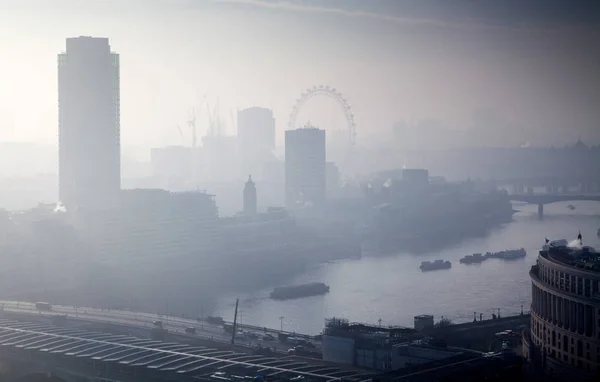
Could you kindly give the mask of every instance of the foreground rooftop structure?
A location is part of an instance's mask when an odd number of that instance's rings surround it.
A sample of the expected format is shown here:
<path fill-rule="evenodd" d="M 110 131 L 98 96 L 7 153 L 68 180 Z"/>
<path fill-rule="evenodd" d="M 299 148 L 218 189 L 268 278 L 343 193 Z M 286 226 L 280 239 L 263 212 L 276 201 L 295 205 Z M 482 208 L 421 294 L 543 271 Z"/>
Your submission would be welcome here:
<path fill-rule="evenodd" d="M 582 380 L 589 377 L 597 377 L 600 370 L 600 254 L 593 248 L 584 246 L 580 234 L 575 242 L 568 243 L 567 240 L 548 241 L 539 253 L 537 262 L 530 270 L 532 285 L 531 324 L 530 329 L 524 337 L 523 355 L 532 364 L 538 365 L 546 373 L 558 378 Z"/>
<path fill-rule="evenodd" d="M 370 380 L 371 375 L 355 369 L 343 369 L 316 361 L 317 364 L 309 364 L 310 360 L 300 359 L 296 357 L 277 358 L 246 354 L 180 343 L 172 343 L 126 336 L 95 332 L 0 319 L 0 349 L 5 349 L 14 354 L 21 352 L 33 359 L 42 358 L 52 358 L 53 362 L 59 362 L 69 365 L 73 363 L 95 365 L 106 369 L 111 366 L 125 375 L 148 376 L 154 378 L 160 374 L 160 380 L 169 381 L 258 379 L 275 381 L 297 379 L 304 381 L 363 381 Z"/>

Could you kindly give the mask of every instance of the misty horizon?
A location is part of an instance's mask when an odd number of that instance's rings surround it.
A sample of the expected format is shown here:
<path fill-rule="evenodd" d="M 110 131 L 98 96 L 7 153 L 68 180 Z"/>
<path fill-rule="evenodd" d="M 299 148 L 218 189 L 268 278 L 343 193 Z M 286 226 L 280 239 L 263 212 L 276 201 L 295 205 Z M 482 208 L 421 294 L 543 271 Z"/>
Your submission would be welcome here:
<path fill-rule="evenodd" d="M 192 108 L 196 108 L 200 136 L 208 131 L 208 116 L 201 104 L 205 94 L 212 109 L 219 103 L 223 134 L 232 135 L 237 132 L 229 114 L 254 105 L 274 110 L 277 144 L 281 146 L 290 111 L 301 93 L 312 86 L 324 84 L 337 88 L 351 104 L 357 120 L 357 145 L 381 145 L 397 123 L 407 123 L 410 135 L 420 135 L 419 123 L 431 121 L 442 131 L 481 131 L 474 145 L 513 145 L 502 136 L 523 135 L 522 144 L 545 146 L 572 143 L 579 137 L 592 144 L 600 142 L 597 104 L 600 99 L 596 47 L 600 34 L 594 12 L 582 5 L 568 8 L 558 3 L 551 7 L 520 6 L 514 1 L 506 7 L 515 13 L 502 12 L 494 5 L 465 6 L 465 2 L 455 2 L 453 6 L 433 7 L 432 2 L 339 2 L 217 1 L 129 2 L 117 11 L 116 2 L 110 0 L 81 3 L 64 0 L 61 7 L 48 8 L 43 1 L 25 1 L 0 5 L 0 33 L 5 36 L 0 53 L 12 59 L 0 65 L 0 129 L 2 141 L 56 142 L 57 111 L 56 55 L 65 49 L 65 38 L 86 35 L 109 38 L 112 50 L 121 55 L 121 79 L 122 141 L 124 146 L 153 147 L 191 142 L 190 132 L 186 130 L 183 143 L 176 128 L 187 124 Z M 325 97 L 309 101 L 298 117 L 298 124 L 309 122 L 330 132 L 347 128 L 343 113 L 335 102 Z M 27 24 L 14 22 L 26 18 Z"/>

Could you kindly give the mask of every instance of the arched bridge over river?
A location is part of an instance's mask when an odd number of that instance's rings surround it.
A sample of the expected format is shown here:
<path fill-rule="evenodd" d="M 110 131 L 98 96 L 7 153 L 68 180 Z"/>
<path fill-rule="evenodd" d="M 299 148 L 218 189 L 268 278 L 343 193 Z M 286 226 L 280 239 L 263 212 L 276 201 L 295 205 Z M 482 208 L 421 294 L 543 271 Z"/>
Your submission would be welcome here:
<path fill-rule="evenodd" d="M 565 193 L 559 194 L 510 194 L 510 200 L 532 204 L 538 204 L 538 216 L 543 219 L 543 205 L 560 202 L 579 201 L 600 201 L 600 194 L 569 194 Z"/>

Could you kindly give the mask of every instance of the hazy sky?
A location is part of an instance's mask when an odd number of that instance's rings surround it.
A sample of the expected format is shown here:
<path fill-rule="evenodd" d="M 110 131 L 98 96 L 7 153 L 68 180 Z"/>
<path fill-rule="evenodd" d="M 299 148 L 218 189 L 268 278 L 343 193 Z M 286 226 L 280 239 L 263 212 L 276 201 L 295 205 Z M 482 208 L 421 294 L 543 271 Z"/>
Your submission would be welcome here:
<path fill-rule="evenodd" d="M 357 123 L 357 141 L 370 135 L 388 134 L 395 120 L 440 119 L 446 126 L 462 129 L 470 127 L 473 113 L 480 109 L 494 108 L 507 120 L 529 130 L 572 131 L 574 136 L 600 141 L 600 11 L 593 1 L 502 1 L 354 0 L 299 0 L 295 1 L 241 0 L 0 0 L 0 140 L 57 141 L 57 54 L 65 49 L 65 37 L 84 35 L 110 38 L 112 49 L 121 55 L 121 86 L 122 138 L 124 145 L 148 146 L 180 142 L 176 126 L 184 127 L 191 106 L 198 108 L 206 93 L 212 108 L 220 98 L 221 117 L 232 134 L 230 111 L 250 106 L 264 106 L 274 109 L 279 137 L 286 126 L 291 107 L 305 88 L 325 83 L 339 89 L 353 106 Z M 314 98 L 301 114 L 298 122 L 308 121 L 327 129 L 345 128 L 344 120 L 334 101 Z M 206 130 L 206 110 L 197 112 L 199 132 Z"/>

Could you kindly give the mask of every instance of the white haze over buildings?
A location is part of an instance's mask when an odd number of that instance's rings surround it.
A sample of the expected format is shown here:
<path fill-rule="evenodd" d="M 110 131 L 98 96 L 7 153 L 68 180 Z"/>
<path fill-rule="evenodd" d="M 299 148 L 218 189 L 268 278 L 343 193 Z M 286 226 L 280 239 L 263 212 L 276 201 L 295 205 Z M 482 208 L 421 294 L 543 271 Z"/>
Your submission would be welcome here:
<path fill-rule="evenodd" d="M 357 141 L 361 144 L 386 141 L 397 121 L 404 121 L 407 128 L 402 129 L 407 139 L 424 135 L 433 145 L 443 147 L 446 143 L 445 129 L 465 130 L 477 127 L 472 144 L 512 144 L 506 137 L 523 136 L 518 143 L 563 144 L 580 138 L 594 142 L 600 141 L 600 68 L 598 64 L 599 31 L 597 22 L 571 2 L 503 2 L 499 5 L 469 2 L 384 1 L 148 0 L 50 0 L 0 0 L 0 113 L 0 139 L 57 143 L 57 75 L 56 54 L 64 50 L 66 37 L 86 35 L 109 37 L 112 49 L 121 55 L 121 76 L 122 146 L 145 149 L 166 144 L 182 144 L 176 125 L 184 126 L 192 106 L 198 108 L 205 93 L 214 108 L 218 98 L 228 134 L 234 134 L 229 111 L 256 105 L 273 109 L 277 123 L 278 141 L 280 145 L 291 107 L 304 88 L 326 83 L 339 89 L 354 107 L 357 123 Z M 332 100 L 311 101 L 298 118 L 329 130 L 345 129 L 343 115 Z M 198 115 L 200 135 L 205 131 L 209 120 L 204 109 Z M 184 138 L 192 142 L 188 130 Z"/>

